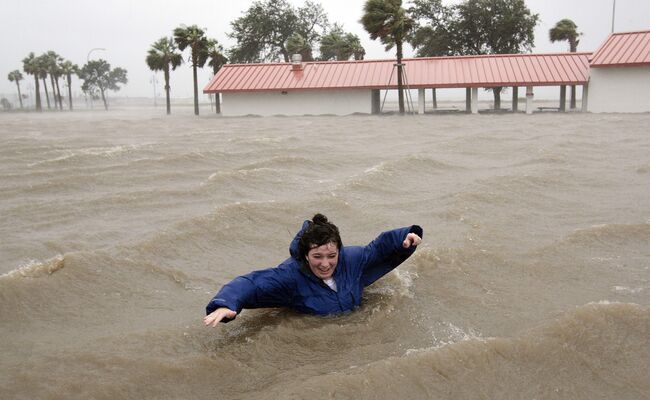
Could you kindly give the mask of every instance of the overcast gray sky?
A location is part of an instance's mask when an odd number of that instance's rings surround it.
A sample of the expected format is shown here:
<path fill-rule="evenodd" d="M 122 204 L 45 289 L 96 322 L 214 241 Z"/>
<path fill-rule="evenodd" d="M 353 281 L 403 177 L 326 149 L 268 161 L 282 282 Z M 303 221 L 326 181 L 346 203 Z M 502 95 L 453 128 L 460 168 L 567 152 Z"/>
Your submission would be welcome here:
<path fill-rule="evenodd" d="M 144 60 L 150 45 L 163 36 L 170 36 L 173 29 L 182 24 L 204 27 L 208 36 L 217 39 L 226 49 L 235 43 L 226 35 L 230 30 L 230 22 L 239 17 L 252 4 L 253 0 L 40 0 L 0 0 L 0 48 L 2 52 L 0 60 L 0 95 L 6 96 L 15 94 L 15 84 L 8 81 L 7 74 L 14 69 L 22 70 L 22 60 L 31 50 L 38 55 L 51 49 L 80 66 L 85 64 L 91 50 L 97 48 L 106 49 L 91 51 L 90 58 L 104 58 L 113 66 L 127 68 L 129 81 L 117 95 L 133 97 L 153 97 L 152 74 Z M 613 0 L 526 0 L 531 12 L 541 15 L 535 37 L 535 53 L 544 53 L 569 51 L 566 42 L 551 44 L 548 39 L 548 30 L 562 18 L 571 18 L 583 34 L 578 51 L 595 51 L 611 31 Z M 344 29 L 358 35 L 367 53 L 366 59 L 393 58 L 394 52 L 385 52 L 379 41 L 372 41 L 359 22 L 365 0 L 321 0 L 331 22 L 343 23 Z M 615 31 L 650 30 L 650 0 L 616 0 Z M 192 97 L 192 69 L 186 64 L 173 72 L 171 77 L 172 97 Z M 207 67 L 199 74 L 200 88 L 208 82 L 210 73 Z M 23 92 L 27 92 L 34 79 L 25 77 Z M 162 91 L 162 74 L 158 73 L 158 94 Z M 79 91 L 80 82 L 74 77 L 73 90 Z M 303 5 L 303 0 L 290 0 L 296 5 Z M 413 54 L 410 48 L 406 52 L 407 57 Z"/>

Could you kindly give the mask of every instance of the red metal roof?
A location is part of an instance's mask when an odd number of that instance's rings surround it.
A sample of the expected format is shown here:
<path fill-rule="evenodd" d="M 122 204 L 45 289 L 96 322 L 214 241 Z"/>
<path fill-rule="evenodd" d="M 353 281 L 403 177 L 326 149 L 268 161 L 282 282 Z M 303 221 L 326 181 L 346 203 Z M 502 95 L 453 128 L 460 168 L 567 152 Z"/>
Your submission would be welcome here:
<path fill-rule="evenodd" d="M 441 57 L 404 59 L 408 87 L 413 88 L 455 88 L 511 86 L 538 86 L 587 84 L 589 76 L 589 53 L 563 53 L 559 54 L 529 54 Z M 307 62 L 302 64 L 302 70 L 294 71 L 291 63 L 245 64 L 226 64 L 204 89 L 204 93 L 227 92 L 323 89 L 393 89 L 397 87 L 397 77 L 393 67 L 395 60 L 365 60 L 361 61 Z"/>
<path fill-rule="evenodd" d="M 610 35 L 603 45 L 594 53 L 590 65 L 593 67 L 610 66 L 629 66 L 650 65 L 650 31 L 639 31 L 635 32 L 614 33 Z"/>

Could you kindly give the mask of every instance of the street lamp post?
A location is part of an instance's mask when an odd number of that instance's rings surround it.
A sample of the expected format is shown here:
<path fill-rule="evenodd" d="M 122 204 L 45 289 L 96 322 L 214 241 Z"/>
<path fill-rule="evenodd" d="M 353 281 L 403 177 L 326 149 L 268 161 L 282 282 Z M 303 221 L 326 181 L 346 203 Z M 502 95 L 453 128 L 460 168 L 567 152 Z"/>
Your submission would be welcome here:
<path fill-rule="evenodd" d="M 98 51 L 96 50 L 102 51 L 106 51 L 106 49 L 104 48 L 94 48 L 90 50 L 87 55 L 87 62 L 89 62 L 90 56 L 93 51 Z"/>

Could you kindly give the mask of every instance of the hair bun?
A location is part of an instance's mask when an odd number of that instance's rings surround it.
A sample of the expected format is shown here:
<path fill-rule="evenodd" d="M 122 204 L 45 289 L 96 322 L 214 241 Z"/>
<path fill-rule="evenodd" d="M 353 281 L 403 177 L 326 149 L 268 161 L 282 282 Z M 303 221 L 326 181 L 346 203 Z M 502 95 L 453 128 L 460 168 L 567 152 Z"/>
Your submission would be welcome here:
<path fill-rule="evenodd" d="M 312 219 L 313 223 L 318 224 L 324 224 L 328 223 L 328 220 L 326 216 L 322 214 L 318 213 L 314 215 L 314 216 Z"/>

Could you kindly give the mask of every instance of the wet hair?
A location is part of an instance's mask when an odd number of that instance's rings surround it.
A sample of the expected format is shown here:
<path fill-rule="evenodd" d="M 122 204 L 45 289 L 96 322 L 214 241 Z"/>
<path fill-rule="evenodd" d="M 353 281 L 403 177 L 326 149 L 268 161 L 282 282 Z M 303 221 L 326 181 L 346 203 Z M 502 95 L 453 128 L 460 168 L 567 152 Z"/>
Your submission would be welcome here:
<path fill-rule="evenodd" d="M 341 250 L 342 244 L 338 228 L 332 223 L 328 221 L 327 217 L 319 213 L 316 213 L 303 233 L 299 243 L 299 258 L 304 262 L 306 261 L 306 257 L 310 249 L 330 243 L 336 244 L 337 249 Z"/>

